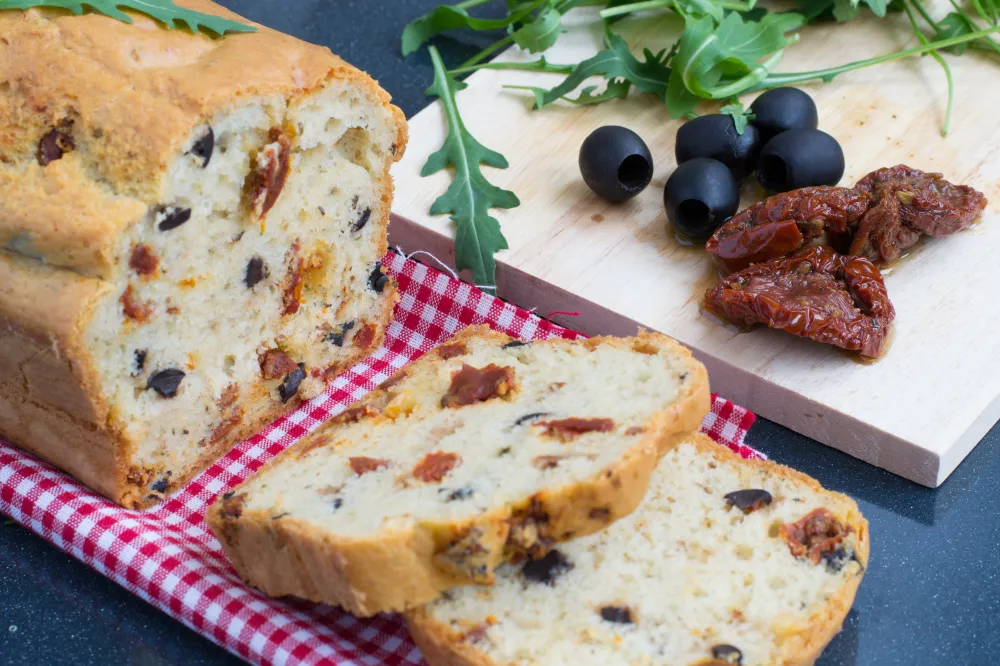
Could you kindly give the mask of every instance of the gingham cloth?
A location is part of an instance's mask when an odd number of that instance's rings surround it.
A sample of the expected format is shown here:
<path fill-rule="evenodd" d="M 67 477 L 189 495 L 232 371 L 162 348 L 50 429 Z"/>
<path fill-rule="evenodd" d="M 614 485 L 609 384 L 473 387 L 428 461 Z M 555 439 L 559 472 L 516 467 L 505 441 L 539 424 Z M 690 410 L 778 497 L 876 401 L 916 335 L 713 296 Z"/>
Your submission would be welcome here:
<path fill-rule="evenodd" d="M 128 511 L 91 492 L 58 471 L 0 440 L 0 511 L 124 587 L 235 654 L 255 664 L 338 666 L 420 664 L 424 662 L 397 615 L 360 620 L 334 608 L 305 602 L 270 599 L 243 584 L 227 562 L 218 543 L 204 524 L 203 511 L 216 495 L 236 485 L 272 457 L 379 384 L 399 368 L 469 324 L 486 323 L 510 335 L 532 340 L 553 336 L 581 337 L 425 266 L 389 252 L 383 262 L 399 282 L 402 297 L 382 348 L 334 381 L 330 389 L 246 441 L 152 511 Z M 741 442 L 755 415 L 716 396 L 702 429 L 708 434 L 748 458 L 759 455 Z"/>

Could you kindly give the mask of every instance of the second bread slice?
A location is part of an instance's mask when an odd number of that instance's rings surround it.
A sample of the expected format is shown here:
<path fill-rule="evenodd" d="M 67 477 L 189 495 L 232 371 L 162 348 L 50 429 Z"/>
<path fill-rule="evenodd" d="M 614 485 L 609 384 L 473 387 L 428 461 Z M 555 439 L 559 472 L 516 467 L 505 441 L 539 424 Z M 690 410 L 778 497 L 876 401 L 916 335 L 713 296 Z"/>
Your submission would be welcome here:
<path fill-rule="evenodd" d="M 697 428 L 709 407 L 707 373 L 686 349 L 665 336 L 645 333 L 633 338 L 596 338 L 584 341 L 550 340 L 524 344 L 483 327 L 469 328 L 390 378 L 383 386 L 267 465 L 257 475 L 218 500 L 206 516 L 237 570 L 248 582 L 271 595 L 292 595 L 341 606 L 358 615 L 408 609 L 432 600 L 451 586 L 492 583 L 496 566 L 512 558 L 544 555 L 552 544 L 597 531 L 634 510 L 643 497 L 659 457 L 681 437 Z"/>

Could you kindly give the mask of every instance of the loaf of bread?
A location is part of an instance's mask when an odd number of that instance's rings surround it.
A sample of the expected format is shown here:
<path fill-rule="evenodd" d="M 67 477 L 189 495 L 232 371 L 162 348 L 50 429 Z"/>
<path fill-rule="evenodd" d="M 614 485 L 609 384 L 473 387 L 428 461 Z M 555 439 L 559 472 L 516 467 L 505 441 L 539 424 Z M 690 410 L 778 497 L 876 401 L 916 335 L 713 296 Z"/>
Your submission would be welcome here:
<path fill-rule="evenodd" d="M 0 435 L 64 469 L 109 498 L 132 508 L 154 503 L 263 423 L 323 389 L 325 380 L 378 346 L 395 300 L 395 288 L 381 270 L 392 191 L 388 168 L 404 151 L 406 136 L 404 117 L 372 79 L 324 49 L 266 29 L 214 39 L 164 27 L 143 15 L 131 14 L 132 25 L 91 13 L 78 16 L 56 9 L 0 12 L 0 315 Z M 204 12 L 239 18 L 207 0 L 182 0 L 179 4 Z"/>
<path fill-rule="evenodd" d="M 659 334 L 574 341 L 555 339 L 524 344 L 481 326 L 467 329 L 393 376 L 379 389 L 267 465 L 257 475 L 217 500 L 205 517 L 244 580 L 273 596 L 292 595 L 338 605 L 360 616 L 405 609 L 430 601 L 452 586 L 492 582 L 495 566 L 510 558 L 543 556 L 552 544 L 599 530 L 632 511 L 640 502 L 658 458 L 682 436 L 698 428 L 709 407 L 707 374 L 684 347 Z"/>
<path fill-rule="evenodd" d="M 599 533 L 563 544 L 541 559 L 498 568 L 494 587 L 458 587 L 431 604 L 407 614 L 408 627 L 430 666 L 613 666 L 810 666 L 841 627 L 864 572 L 869 552 L 867 524 L 850 498 L 825 490 L 810 477 L 770 462 L 747 461 L 699 434 L 669 451 L 656 469 L 644 502 L 634 513 Z"/>

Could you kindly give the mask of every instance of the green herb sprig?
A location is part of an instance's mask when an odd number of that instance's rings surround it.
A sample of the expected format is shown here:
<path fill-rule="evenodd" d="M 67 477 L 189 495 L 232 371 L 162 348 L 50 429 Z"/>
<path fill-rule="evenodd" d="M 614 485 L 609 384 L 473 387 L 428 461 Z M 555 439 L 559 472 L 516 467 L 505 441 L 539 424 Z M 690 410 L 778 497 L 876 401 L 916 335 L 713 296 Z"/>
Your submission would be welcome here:
<path fill-rule="evenodd" d="M 1000 53 L 1000 42 L 993 38 L 1000 29 L 1000 0 L 970 0 L 971 12 L 952 0 L 953 11 L 940 20 L 933 19 L 920 0 L 797 0 L 795 11 L 771 12 L 751 0 L 507 0 L 505 18 L 476 20 L 467 11 L 491 0 L 467 0 L 457 5 L 441 6 L 407 26 L 403 34 L 403 54 L 412 53 L 437 34 L 458 28 L 503 31 L 507 34 L 453 70 L 445 72 L 438 53 L 431 51 L 435 69 L 435 91 L 448 91 L 443 99 L 449 124 L 449 137 L 432 169 L 430 160 L 423 172 L 430 173 L 451 164 L 457 169 L 452 187 L 432 206 L 431 213 L 450 212 L 458 225 L 456 260 L 459 267 L 471 267 L 477 282 L 493 285 L 494 264 L 491 252 L 508 247 L 495 219 L 486 214 L 490 207 L 508 208 L 518 205 L 516 196 L 487 183 L 477 165 L 506 166 L 506 159 L 475 142 L 463 126 L 452 96 L 463 86 L 453 78 L 480 69 L 509 69 L 560 74 L 564 79 L 551 87 L 509 85 L 505 88 L 532 92 L 537 110 L 560 100 L 583 106 L 626 97 L 633 91 L 661 98 L 673 118 L 689 117 L 700 102 L 731 100 L 749 92 L 813 81 L 829 82 L 844 73 L 912 56 L 929 55 L 941 65 L 948 84 L 948 101 L 941 134 L 948 134 L 954 98 L 954 83 L 945 54 L 960 56 L 972 51 Z M 851 21 L 866 11 L 882 18 L 893 12 L 905 12 L 919 45 L 882 55 L 806 72 L 775 72 L 786 48 L 798 40 L 797 30 L 810 23 Z M 490 55 L 513 43 L 533 53 L 544 53 L 562 33 L 562 17 L 568 10 L 584 4 L 601 6 L 599 13 L 605 46 L 595 55 L 577 63 L 550 63 L 543 55 L 530 62 L 484 62 Z M 619 20 L 638 11 L 667 13 L 684 23 L 680 37 L 657 52 L 647 49 L 638 58 L 615 28 Z M 738 132 L 744 131 L 750 115 L 737 100 L 722 107 L 721 112 L 732 116 Z M 584 84 L 593 77 L 604 78 L 603 86 Z"/>
<path fill-rule="evenodd" d="M 501 154 L 482 145 L 467 130 L 458 111 L 454 93 L 465 88 L 466 84 L 448 75 L 437 49 L 431 46 L 430 54 L 434 70 L 434 81 L 426 94 L 437 96 L 442 103 L 448 127 L 448 134 L 442 147 L 428 158 L 421 172 L 421 176 L 428 176 L 450 166 L 454 167 L 454 176 L 450 188 L 434 202 L 430 210 L 430 214 L 449 214 L 457 226 L 455 245 L 457 270 L 470 269 L 475 283 L 482 288 L 495 288 L 495 253 L 508 247 L 497 220 L 489 215 L 489 208 L 507 209 L 518 206 L 520 202 L 514 193 L 491 184 L 480 171 L 480 164 L 502 169 L 508 167 L 508 162 Z"/>
<path fill-rule="evenodd" d="M 169 29 L 176 29 L 178 23 L 186 25 L 189 30 L 197 35 L 200 29 L 220 37 L 228 32 L 256 32 L 256 27 L 214 15 L 208 14 L 177 6 L 170 0 L 0 0 L 0 10 L 15 9 L 21 10 L 38 7 L 58 8 L 67 10 L 79 16 L 87 9 L 126 23 L 132 23 L 132 19 L 121 8 L 133 10 L 151 17 L 161 22 Z"/>

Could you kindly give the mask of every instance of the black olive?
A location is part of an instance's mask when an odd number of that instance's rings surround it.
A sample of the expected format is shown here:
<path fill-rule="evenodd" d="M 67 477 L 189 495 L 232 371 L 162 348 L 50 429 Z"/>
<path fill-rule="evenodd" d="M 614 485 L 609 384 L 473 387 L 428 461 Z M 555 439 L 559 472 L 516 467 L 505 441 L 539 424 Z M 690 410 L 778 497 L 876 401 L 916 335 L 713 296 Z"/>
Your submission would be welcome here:
<path fill-rule="evenodd" d="M 613 623 L 626 624 L 634 624 L 634 621 L 631 610 L 627 607 L 611 606 L 605 606 L 600 609 L 600 614 L 603 620 Z"/>
<path fill-rule="evenodd" d="M 339 330 L 330 332 L 322 339 L 326 342 L 329 342 L 339 347 L 343 346 L 347 332 L 356 326 L 356 321 L 348 321 L 341 326 Z"/>
<path fill-rule="evenodd" d="M 757 165 L 756 174 L 761 186 L 770 194 L 794 190 L 809 186 L 836 185 L 843 176 L 845 168 L 845 157 L 840 145 L 831 135 L 816 129 L 793 129 L 775 136 L 764 146 Z"/>
<path fill-rule="evenodd" d="M 215 140 L 213 128 L 209 127 L 207 133 L 198 139 L 193 145 L 189 152 L 202 160 L 201 168 L 206 168 L 210 161 L 213 153 Z"/>
<path fill-rule="evenodd" d="M 64 119 L 59 126 L 50 130 L 39 142 L 36 155 L 38 163 L 43 167 L 56 160 L 61 159 L 65 152 L 73 151 L 75 144 L 71 131 L 73 121 Z"/>
<path fill-rule="evenodd" d="M 737 648 L 731 645 L 721 644 L 711 648 L 711 652 L 713 659 L 729 664 L 733 664 L 737 666 L 742 666 L 742 662 L 743 656 L 741 651 Z"/>
<path fill-rule="evenodd" d="M 369 288 L 370 288 L 377 293 L 382 293 L 389 279 L 382 271 L 382 263 L 377 261 L 369 276 L 368 283 Z"/>
<path fill-rule="evenodd" d="M 371 208 L 365 208 L 361 213 L 358 218 L 351 226 L 351 231 L 356 233 L 362 230 L 365 226 L 369 220 L 371 213 Z"/>
<path fill-rule="evenodd" d="M 648 147 L 636 133 L 624 127 L 608 125 L 595 129 L 584 141 L 579 152 L 579 167 L 584 180 L 593 192 L 610 202 L 621 202 L 633 197 L 646 188 L 652 178 L 653 160 Z"/>
<path fill-rule="evenodd" d="M 739 204 L 740 192 L 738 182 L 729 168 L 717 160 L 706 158 L 696 158 L 680 164 L 667 181 L 664 191 L 664 205 L 668 219 L 675 230 L 690 238 L 699 239 L 708 238 L 726 220 L 736 212 Z"/>
<path fill-rule="evenodd" d="M 174 206 L 162 206 L 157 210 L 158 228 L 161 231 L 166 231 L 174 229 L 186 223 L 190 218 L 192 212 L 190 208 L 182 208 Z"/>
<path fill-rule="evenodd" d="M 550 412 L 539 412 L 535 413 L 530 413 L 526 415 L 520 417 L 514 422 L 513 426 L 519 426 L 549 415 L 550 415 Z"/>
<path fill-rule="evenodd" d="M 574 566 L 559 550 L 552 550 L 542 558 L 529 560 L 522 568 L 522 576 L 529 581 L 554 586 L 556 578 L 574 568 Z"/>
<path fill-rule="evenodd" d="M 772 503 L 772 497 L 770 493 L 762 489 L 745 489 L 731 492 L 725 495 L 724 498 L 728 507 L 734 506 L 746 514 L 769 505 Z"/>
<path fill-rule="evenodd" d="M 152 375 L 147 382 L 147 389 L 152 389 L 160 396 L 166 398 L 172 398 L 176 396 L 181 382 L 185 376 L 184 372 L 178 369 L 173 368 L 169 368 L 160 371 Z"/>
<path fill-rule="evenodd" d="M 816 104 L 808 94 L 798 88 L 784 87 L 763 92 L 751 105 L 749 110 L 755 117 L 750 122 L 760 132 L 761 140 L 765 143 L 778 134 L 793 129 L 816 129 L 818 125 L 818 114 Z"/>
<path fill-rule="evenodd" d="M 144 367 L 148 353 L 147 350 L 134 350 L 134 361 L 136 372 L 132 374 L 136 375 L 142 371 Z"/>
<path fill-rule="evenodd" d="M 296 369 L 287 374 L 283 382 L 278 388 L 280 398 L 282 403 L 286 403 L 293 397 L 297 395 L 301 382 L 307 377 L 304 368 L 304 364 L 300 363 Z"/>
<path fill-rule="evenodd" d="M 258 283 L 269 275 L 268 269 L 262 257 L 256 255 L 249 260 L 247 265 L 244 278 L 244 282 L 247 287 L 251 289 Z"/>
<path fill-rule="evenodd" d="M 753 172 L 762 144 L 759 132 L 753 125 L 747 125 L 742 134 L 738 133 L 732 116 L 724 114 L 711 114 L 695 118 L 683 124 L 677 131 L 675 146 L 676 162 L 680 164 L 699 157 L 710 158 L 720 161 L 732 170 L 737 179 L 741 179 Z"/>

